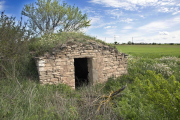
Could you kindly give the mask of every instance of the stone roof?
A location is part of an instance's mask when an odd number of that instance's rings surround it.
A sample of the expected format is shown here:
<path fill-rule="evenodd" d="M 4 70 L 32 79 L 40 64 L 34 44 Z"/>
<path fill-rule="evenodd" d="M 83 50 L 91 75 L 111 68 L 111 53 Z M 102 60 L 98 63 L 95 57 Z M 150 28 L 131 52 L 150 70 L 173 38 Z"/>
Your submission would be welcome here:
<path fill-rule="evenodd" d="M 66 43 L 59 45 L 58 45 L 51 50 L 51 52 L 46 52 L 43 56 L 39 56 L 39 57 L 43 57 L 44 55 L 44 57 L 48 55 L 54 55 L 60 52 L 67 51 L 72 51 L 76 49 L 83 50 L 98 50 L 99 52 L 102 51 L 110 51 L 112 53 L 118 54 L 122 54 L 126 56 L 124 53 L 120 53 L 115 46 L 113 46 L 107 45 L 99 42 L 93 41 L 95 40 L 90 40 L 82 41 L 70 40 L 72 41 L 67 41 Z M 36 58 L 38 58 L 37 56 Z"/>

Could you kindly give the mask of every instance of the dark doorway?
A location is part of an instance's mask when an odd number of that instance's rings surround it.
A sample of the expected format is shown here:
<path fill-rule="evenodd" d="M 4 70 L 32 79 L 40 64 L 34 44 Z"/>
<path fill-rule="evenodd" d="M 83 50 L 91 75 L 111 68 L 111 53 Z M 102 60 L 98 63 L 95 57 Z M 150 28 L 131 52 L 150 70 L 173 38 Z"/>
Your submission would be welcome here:
<path fill-rule="evenodd" d="M 74 60 L 75 74 L 75 87 L 79 87 L 83 85 L 88 85 L 89 82 L 88 77 L 88 62 L 87 58 L 75 58 Z"/>

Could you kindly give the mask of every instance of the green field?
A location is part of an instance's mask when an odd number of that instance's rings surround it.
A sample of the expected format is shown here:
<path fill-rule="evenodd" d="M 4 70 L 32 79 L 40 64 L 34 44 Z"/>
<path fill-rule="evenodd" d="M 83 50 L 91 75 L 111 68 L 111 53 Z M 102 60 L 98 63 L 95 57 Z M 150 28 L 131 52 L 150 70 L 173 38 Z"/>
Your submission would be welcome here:
<path fill-rule="evenodd" d="M 159 58 L 165 56 L 175 56 L 180 58 L 180 45 L 118 45 L 116 46 L 118 50 L 124 53 L 129 54 L 135 56 L 142 57 L 155 58 Z"/>

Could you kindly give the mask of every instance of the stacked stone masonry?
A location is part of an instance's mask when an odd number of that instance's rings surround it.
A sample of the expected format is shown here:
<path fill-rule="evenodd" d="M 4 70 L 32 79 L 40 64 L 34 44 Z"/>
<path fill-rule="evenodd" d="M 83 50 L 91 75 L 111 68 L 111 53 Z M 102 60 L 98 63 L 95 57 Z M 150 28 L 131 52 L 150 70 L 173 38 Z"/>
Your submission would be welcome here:
<path fill-rule="evenodd" d="M 111 77 L 119 77 L 124 74 L 127 74 L 127 57 L 124 53 L 120 53 L 116 48 L 92 41 L 86 42 L 82 42 L 70 41 L 60 46 L 53 49 L 53 52 L 49 53 L 46 53 L 42 56 L 36 57 L 36 63 L 38 70 L 39 75 L 39 79 L 42 84 L 54 84 L 63 83 L 75 88 L 75 74 L 74 59 L 77 58 L 87 58 L 88 60 L 88 72 L 89 70 L 88 78 L 90 82 L 90 84 L 101 83 L 106 81 Z"/>

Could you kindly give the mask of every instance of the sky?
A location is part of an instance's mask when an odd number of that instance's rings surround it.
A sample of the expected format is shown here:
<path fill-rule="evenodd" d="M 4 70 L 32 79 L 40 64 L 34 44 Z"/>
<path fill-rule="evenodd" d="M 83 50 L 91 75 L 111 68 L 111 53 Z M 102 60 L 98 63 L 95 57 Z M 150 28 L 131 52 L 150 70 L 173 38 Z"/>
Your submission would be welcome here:
<path fill-rule="evenodd" d="M 135 43 L 180 43 L 180 0 L 64 0 L 67 4 L 72 5 L 79 7 L 82 12 L 88 14 L 88 17 L 91 21 L 91 26 L 82 30 L 84 32 L 88 35 L 95 37 L 109 43 L 114 43 L 115 41 L 119 43 L 127 43 L 128 41 L 132 41 Z M 22 10 L 25 4 L 35 3 L 37 0 L 0 0 L 0 12 L 5 11 L 5 15 L 17 17 L 15 19 L 20 19 Z M 22 16 L 25 21 L 27 18 Z"/>

